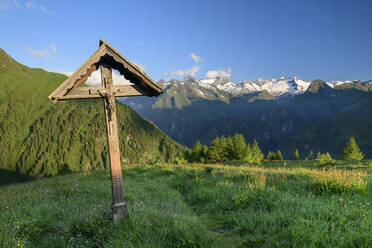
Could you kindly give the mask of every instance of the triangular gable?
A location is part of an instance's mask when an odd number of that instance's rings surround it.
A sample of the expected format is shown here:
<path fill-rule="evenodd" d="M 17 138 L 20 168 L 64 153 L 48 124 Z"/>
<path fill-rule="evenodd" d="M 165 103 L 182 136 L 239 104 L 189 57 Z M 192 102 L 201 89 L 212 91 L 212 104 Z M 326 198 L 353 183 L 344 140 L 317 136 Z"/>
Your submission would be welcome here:
<path fill-rule="evenodd" d="M 132 92 L 134 89 L 138 95 L 156 96 L 162 93 L 164 91 L 158 85 L 136 66 L 129 61 L 113 48 L 102 39 L 101 38 L 99 48 L 94 52 L 90 58 L 86 61 L 71 75 L 51 94 L 49 95 L 49 99 L 55 102 L 61 100 L 67 100 L 69 93 L 85 82 L 91 74 L 93 72 L 98 69 L 102 61 L 109 65 L 112 68 L 117 70 L 127 79 L 135 85 L 130 89 L 131 95 L 137 95 Z M 91 90 L 98 87 L 89 87 Z M 127 87 L 126 90 L 131 87 Z"/>

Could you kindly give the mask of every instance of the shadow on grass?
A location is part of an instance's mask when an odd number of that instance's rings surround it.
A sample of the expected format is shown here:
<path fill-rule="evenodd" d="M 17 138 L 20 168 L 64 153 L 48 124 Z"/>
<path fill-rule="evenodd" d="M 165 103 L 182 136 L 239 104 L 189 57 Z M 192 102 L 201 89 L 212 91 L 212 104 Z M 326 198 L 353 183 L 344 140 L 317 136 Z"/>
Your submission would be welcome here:
<path fill-rule="evenodd" d="M 0 186 L 2 186 L 15 183 L 23 182 L 33 180 L 34 178 L 28 176 L 24 176 L 20 175 L 16 171 L 12 171 L 4 169 L 0 169 Z"/>

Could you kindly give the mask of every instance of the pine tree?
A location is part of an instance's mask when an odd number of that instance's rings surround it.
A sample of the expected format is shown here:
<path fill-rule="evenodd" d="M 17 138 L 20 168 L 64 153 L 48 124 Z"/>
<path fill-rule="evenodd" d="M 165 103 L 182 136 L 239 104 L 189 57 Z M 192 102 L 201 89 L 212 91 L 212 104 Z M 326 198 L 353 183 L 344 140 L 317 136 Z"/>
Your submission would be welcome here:
<path fill-rule="evenodd" d="M 229 154 L 231 154 L 231 142 L 232 142 L 230 137 L 226 138 L 225 136 L 222 136 L 220 139 L 221 158 L 220 161 L 228 161 L 229 159 Z"/>
<path fill-rule="evenodd" d="M 328 161 L 329 161 L 333 160 L 330 154 L 329 153 L 328 151 L 325 155 L 325 159 Z"/>
<path fill-rule="evenodd" d="M 316 156 L 316 159 L 320 158 L 322 155 L 319 150 Z"/>
<path fill-rule="evenodd" d="M 276 160 L 282 161 L 283 159 L 283 158 L 282 154 L 280 150 L 278 150 L 276 156 Z"/>
<path fill-rule="evenodd" d="M 349 141 L 345 147 L 342 152 L 341 159 L 344 160 L 355 160 L 359 161 L 363 159 L 364 157 L 364 155 L 360 150 L 353 136 L 351 136 L 349 140 Z"/>
<path fill-rule="evenodd" d="M 300 157 L 298 149 L 296 149 L 295 152 L 294 156 L 294 160 L 300 160 Z"/>
<path fill-rule="evenodd" d="M 244 159 L 244 160 L 249 162 L 252 161 L 253 156 L 252 153 L 251 145 L 248 143 L 247 142 L 246 149 L 246 155 Z"/>
<path fill-rule="evenodd" d="M 220 158 L 219 152 L 219 137 L 216 137 L 212 142 L 209 148 L 208 147 L 207 156 L 207 161 L 210 162 L 218 162 Z"/>
<path fill-rule="evenodd" d="M 307 160 L 314 160 L 314 154 L 312 150 L 309 152 L 309 154 L 306 159 Z"/>
<path fill-rule="evenodd" d="M 204 163 L 207 162 L 207 156 L 208 146 L 204 145 L 203 146 L 201 151 L 200 162 Z"/>
<path fill-rule="evenodd" d="M 220 162 L 228 160 L 228 140 L 223 136 L 221 137 L 216 137 L 212 142 L 212 143 L 207 152 L 207 161 L 210 162 Z"/>
<path fill-rule="evenodd" d="M 276 160 L 277 156 L 276 153 L 275 153 L 271 151 L 269 151 L 267 155 L 267 159 L 271 161 Z"/>
<path fill-rule="evenodd" d="M 235 134 L 231 139 L 231 150 L 230 157 L 229 155 L 230 160 L 243 160 L 245 159 L 247 155 L 247 151 L 246 144 L 245 140 L 242 134 Z"/>
<path fill-rule="evenodd" d="M 194 145 L 192 149 L 191 156 L 190 155 L 191 159 L 191 162 L 200 162 L 201 158 L 202 146 L 199 140 L 194 144 Z"/>
<path fill-rule="evenodd" d="M 264 156 L 261 151 L 258 145 L 258 143 L 255 139 L 254 142 L 251 147 L 252 155 L 252 157 L 251 162 L 254 163 L 259 163 L 263 160 Z"/>

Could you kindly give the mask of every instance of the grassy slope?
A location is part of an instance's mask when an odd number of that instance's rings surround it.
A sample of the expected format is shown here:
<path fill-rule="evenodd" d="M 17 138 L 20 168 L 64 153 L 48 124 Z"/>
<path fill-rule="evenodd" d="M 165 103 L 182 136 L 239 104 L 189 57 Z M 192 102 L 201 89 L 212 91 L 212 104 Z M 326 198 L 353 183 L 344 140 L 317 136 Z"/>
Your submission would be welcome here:
<path fill-rule="evenodd" d="M 313 172 L 296 164 L 290 163 L 294 168 L 284 168 L 282 163 L 272 163 L 263 167 L 239 167 L 215 165 L 201 166 L 146 166 L 126 167 L 123 172 L 124 177 L 125 197 L 129 207 L 129 218 L 127 222 L 118 226 L 114 229 L 111 225 L 109 216 L 111 196 L 110 178 L 107 171 L 99 171 L 84 175 L 75 174 L 0 187 L 0 246 L 5 248 L 19 245 L 23 247 L 372 247 L 372 170 L 365 169 L 369 172 L 367 194 L 352 193 L 346 194 L 316 194 L 309 175 Z"/>
<path fill-rule="evenodd" d="M 2 50 L 0 50 L 0 152 L 0 182 L 11 180 L 13 176 L 21 175 L 34 177 L 54 175 L 65 172 L 87 170 L 104 167 L 107 163 L 107 153 L 103 106 L 102 100 L 76 101 L 57 104 L 53 104 L 47 97 L 58 85 L 66 79 L 65 75 L 47 72 L 41 69 L 32 69 L 17 63 Z M 185 148 L 173 141 L 152 124 L 142 118 L 127 106 L 118 103 L 117 110 L 121 153 L 123 162 L 147 161 L 172 159 Z"/>

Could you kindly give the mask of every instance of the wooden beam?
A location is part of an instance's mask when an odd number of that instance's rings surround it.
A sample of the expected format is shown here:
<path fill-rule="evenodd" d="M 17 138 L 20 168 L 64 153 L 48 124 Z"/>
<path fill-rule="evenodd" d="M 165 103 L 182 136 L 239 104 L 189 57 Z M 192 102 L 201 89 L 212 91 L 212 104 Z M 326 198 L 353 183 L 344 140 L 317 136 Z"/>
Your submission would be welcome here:
<path fill-rule="evenodd" d="M 106 93 L 106 91 L 105 87 L 101 86 L 94 86 L 92 87 L 76 87 L 69 91 L 67 95 L 57 98 L 58 101 L 68 100 L 81 99 L 86 99 L 103 98 L 102 94 Z M 115 97 L 137 96 L 141 96 L 145 95 L 143 91 L 138 86 L 134 85 L 119 85 L 117 86 L 112 86 L 111 88 L 113 93 Z"/>
<path fill-rule="evenodd" d="M 121 166 L 120 159 L 120 153 L 119 144 L 117 123 L 116 108 L 115 97 L 113 93 L 114 88 L 113 86 L 112 73 L 111 68 L 104 64 L 101 64 L 101 77 L 103 85 L 105 92 L 99 94 L 102 94 L 104 103 L 105 114 L 107 134 L 107 139 L 109 150 L 109 155 L 111 176 L 112 196 L 113 199 L 112 204 L 112 211 L 113 219 L 115 224 L 125 219 L 128 214 L 127 207 L 124 201 Z"/>

